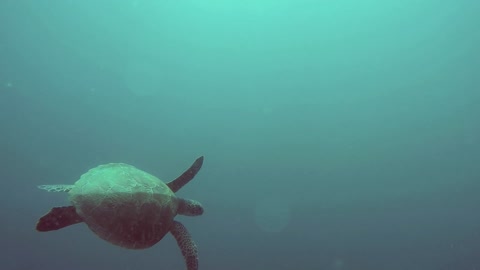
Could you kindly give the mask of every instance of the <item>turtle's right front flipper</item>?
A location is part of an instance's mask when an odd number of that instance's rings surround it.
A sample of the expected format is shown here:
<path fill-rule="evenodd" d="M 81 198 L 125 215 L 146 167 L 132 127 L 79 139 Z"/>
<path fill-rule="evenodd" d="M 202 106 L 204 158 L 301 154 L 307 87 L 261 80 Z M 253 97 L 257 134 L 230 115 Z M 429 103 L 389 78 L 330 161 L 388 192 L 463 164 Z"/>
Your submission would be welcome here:
<path fill-rule="evenodd" d="M 173 221 L 172 228 L 169 230 L 174 237 L 177 243 L 180 248 L 186 262 L 187 270 L 198 270 L 198 254 L 197 247 L 188 231 L 181 223 L 177 221 Z"/>
<path fill-rule="evenodd" d="M 40 218 L 36 226 L 36 229 L 41 232 L 56 230 L 78 223 L 83 222 L 83 219 L 77 214 L 74 206 L 67 206 L 63 207 L 56 207 L 51 209 L 47 214 Z"/>

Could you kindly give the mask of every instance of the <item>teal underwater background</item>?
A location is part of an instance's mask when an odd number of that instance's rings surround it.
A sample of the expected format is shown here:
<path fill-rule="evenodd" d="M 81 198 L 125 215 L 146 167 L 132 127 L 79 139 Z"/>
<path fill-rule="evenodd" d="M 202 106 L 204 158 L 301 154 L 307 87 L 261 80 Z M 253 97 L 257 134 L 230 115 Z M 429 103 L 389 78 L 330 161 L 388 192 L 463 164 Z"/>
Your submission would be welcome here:
<path fill-rule="evenodd" d="M 36 220 L 54 206 L 68 205 L 67 195 L 47 193 L 35 188 L 39 184 L 73 183 L 87 170 L 102 163 L 126 162 L 168 181 L 176 177 L 200 155 L 205 155 L 205 164 L 196 178 L 179 192 L 179 196 L 200 200 L 206 209 L 202 217 L 178 217 L 191 232 L 200 249 L 200 270 L 288 270 L 292 269 L 359 270 L 480 270 L 480 29 L 480 1 L 463 0 L 385 1 L 321 0 L 158 0 L 81 1 L 77 0 L 1 0 L 0 5 L 0 188 L 2 247 L 0 254 L 0 269 L 185 269 L 184 261 L 171 235 L 150 249 L 139 251 L 125 250 L 98 239 L 83 223 L 50 233 L 35 232 Z"/>

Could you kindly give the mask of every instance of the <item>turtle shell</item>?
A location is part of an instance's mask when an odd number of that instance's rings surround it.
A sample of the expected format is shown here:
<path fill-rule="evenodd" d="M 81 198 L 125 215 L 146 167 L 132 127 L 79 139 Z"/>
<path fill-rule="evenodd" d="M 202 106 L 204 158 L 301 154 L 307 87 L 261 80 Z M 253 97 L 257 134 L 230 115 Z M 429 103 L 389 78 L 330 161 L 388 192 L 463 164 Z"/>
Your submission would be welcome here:
<path fill-rule="evenodd" d="M 101 238 L 113 244 L 127 248 L 134 249 L 148 248 L 161 240 L 170 229 L 178 207 L 178 201 L 175 195 L 166 184 L 156 177 L 130 165 L 121 163 L 110 163 L 93 168 L 81 176 L 69 193 L 70 199 L 77 212 L 92 231 Z"/>

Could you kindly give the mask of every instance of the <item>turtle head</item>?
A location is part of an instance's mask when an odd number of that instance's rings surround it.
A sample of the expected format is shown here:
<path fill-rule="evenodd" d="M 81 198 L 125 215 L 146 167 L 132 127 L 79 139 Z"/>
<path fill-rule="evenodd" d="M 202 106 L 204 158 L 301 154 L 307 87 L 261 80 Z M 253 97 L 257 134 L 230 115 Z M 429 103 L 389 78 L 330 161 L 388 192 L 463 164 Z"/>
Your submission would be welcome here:
<path fill-rule="evenodd" d="M 179 199 L 178 210 L 177 209 L 178 214 L 188 216 L 197 216 L 202 215 L 204 211 L 203 207 L 198 201 L 187 199 Z"/>

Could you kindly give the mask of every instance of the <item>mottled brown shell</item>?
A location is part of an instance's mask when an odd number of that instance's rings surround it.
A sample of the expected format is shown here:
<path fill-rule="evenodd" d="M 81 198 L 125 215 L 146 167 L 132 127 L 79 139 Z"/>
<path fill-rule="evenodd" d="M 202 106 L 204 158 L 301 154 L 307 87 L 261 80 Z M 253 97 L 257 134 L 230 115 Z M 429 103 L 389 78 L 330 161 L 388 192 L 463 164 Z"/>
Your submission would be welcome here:
<path fill-rule="evenodd" d="M 110 163 L 93 168 L 81 176 L 69 193 L 70 199 L 78 214 L 82 217 L 89 228 L 101 238 L 113 244 L 127 248 L 134 249 L 148 248 L 161 240 L 171 227 L 174 218 L 177 212 L 178 204 L 177 198 L 167 185 L 157 178 L 128 164 L 118 163 Z"/>

